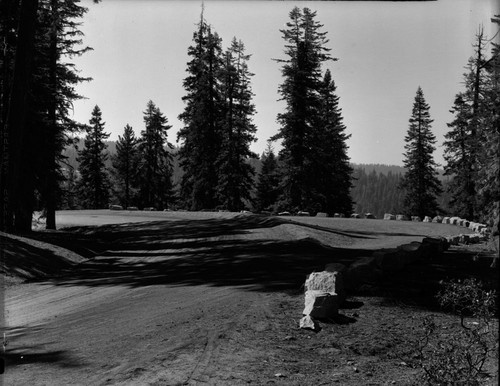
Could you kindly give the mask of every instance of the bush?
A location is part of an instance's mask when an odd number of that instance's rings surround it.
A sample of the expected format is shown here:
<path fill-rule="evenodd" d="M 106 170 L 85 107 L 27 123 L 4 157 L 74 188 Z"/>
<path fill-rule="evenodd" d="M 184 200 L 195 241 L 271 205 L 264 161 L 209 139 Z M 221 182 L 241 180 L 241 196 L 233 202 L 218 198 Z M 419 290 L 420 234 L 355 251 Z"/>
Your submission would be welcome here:
<path fill-rule="evenodd" d="M 483 289 L 481 283 L 474 279 L 467 279 L 463 281 L 453 281 L 442 283 L 443 288 L 436 297 L 441 307 L 454 313 L 460 317 L 460 327 L 456 323 L 455 328 L 448 326 L 437 325 L 432 315 L 423 319 L 423 333 L 418 342 L 417 352 L 418 365 L 423 371 L 422 377 L 424 382 L 430 385 L 479 385 L 485 376 L 484 367 L 488 359 L 493 358 L 496 352 L 498 360 L 498 333 L 492 326 L 492 320 L 495 310 L 495 291 L 487 291 Z"/>

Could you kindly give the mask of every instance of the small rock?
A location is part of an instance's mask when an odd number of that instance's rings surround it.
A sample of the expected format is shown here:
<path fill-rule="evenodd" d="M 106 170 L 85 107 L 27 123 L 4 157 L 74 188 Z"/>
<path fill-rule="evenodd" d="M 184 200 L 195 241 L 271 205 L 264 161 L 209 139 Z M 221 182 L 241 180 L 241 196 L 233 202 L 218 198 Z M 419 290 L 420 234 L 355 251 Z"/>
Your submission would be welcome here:
<path fill-rule="evenodd" d="M 286 341 L 296 340 L 296 338 L 292 336 L 287 336 L 283 339 Z"/>
<path fill-rule="evenodd" d="M 285 376 L 285 375 L 281 373 L 277 373 L 273 376 L 280 378 L 284 378 Z"/>
<path fill-rule="evenodd" d="M 353 367 L 354 372 L 358 373 L 359 371 L 357 367 Z"/>

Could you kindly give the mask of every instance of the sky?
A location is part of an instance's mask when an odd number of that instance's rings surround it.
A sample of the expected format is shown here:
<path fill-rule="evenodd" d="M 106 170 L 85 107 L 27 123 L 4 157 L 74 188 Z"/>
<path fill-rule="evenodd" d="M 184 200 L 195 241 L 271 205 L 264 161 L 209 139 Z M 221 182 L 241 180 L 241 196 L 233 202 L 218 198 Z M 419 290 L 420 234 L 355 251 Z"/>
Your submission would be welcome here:
<path fill-rule="evenodd" d="M 252 88 L 257 112 L 253 119 L 257 127 L 257 141 L 250 146 L 259 155 L 265 150 L 269 138 L 278 132 L 277 116 L 285 107 L 279 100 L 278 88 L 282 81 L 280 66 L 274 59 L 286 59 L 281 31 L 289 19 L 288 14 L 294 6 L 307 7 L 317 12 L 316 20 L 321 23 L 329 41 L 327 45 L 336 61 L 325 64 L 323 69 L 329 68 L 336 84 L 346 131 L 351 136 L 347 143 L 351 162 L 402 165 L 405 137 L 416 92 L 420 86 L 429 105 L 433 131 L 437 139 L 434 159 L 443 165 L 443 143 L 448 123 L 454 118 L 449 112 L 456 94 L 463 89 L 463 76 L 468 58 L 473 55 L 474 38 L 481 24 L 490 39 L 497 32 L 490 20 L 494 14 L 500 14 L 498 0 L 441 0 L 429 2 L 327 1 L 257 1 L 205 0 L 205 19 L 221 37 L 224 50 L 234 37 L 242 40 L 251 59 L 248 64 L 253 73 Z M 183 126 L 177 117 L 185 108 L 182 98 L 186 93 L 182 86 L 183 79 L 187 76 L 188 48 L 192 43 L 193 34 L 200 19 L 201 1 L 147 0 L 103 0 L 99 5 L 87 0 L 80 3 L 90 9 L 82 20 L 83 42 L 94 50 L 72 60 L 81 74 L 94 80 L 77 85 L 77 92 L 86 98 L 74 103 L 73 120 L 88 123 L 94 105 L 101 107 L 106 132 L 111 133 L 109 140 L 117 140 L 126 124 L 132 125 L 137 136 L 144 128 L 143 113 L 150 99 L 158 106 L 172 127 L 169 131 L 169 141 L 177 145 L 177 131 Z M 280 149 L 279 143 L 274 143 L 275 151 Z"/>

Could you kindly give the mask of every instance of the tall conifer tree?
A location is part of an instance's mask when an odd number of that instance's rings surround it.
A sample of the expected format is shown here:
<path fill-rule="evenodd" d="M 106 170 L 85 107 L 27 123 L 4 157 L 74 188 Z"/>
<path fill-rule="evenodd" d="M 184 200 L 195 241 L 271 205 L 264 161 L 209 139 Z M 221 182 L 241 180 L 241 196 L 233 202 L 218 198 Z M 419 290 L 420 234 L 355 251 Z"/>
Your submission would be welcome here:
<path fill-rule="evenodd" d="M 296 7 L 289 13 L 290 21 L 286 24 L 287 29 L 281 30 L 285 44 L 286 60 L 277 60 L 282 66 L 283 83 L 279 86 L 279 92 L 286 103 L 285 111 L 277 116 L 281 126 L 279 132 L 273 139 L 281 139 L 283 147 L 279 154 L 282 165 L 282 192 L 279 205 L 283 209 L 293 210 L 304 209 L 314 212 L 321 211 L 340 211 L 350 213 L 352 205 L 350 194 L 350 176 L 352 171 L 348 162 L 345 130 L 338 105 L 338 98 L 335 94 L 335 86 L 328 70 L 323 78 L 322 66 L 326 61 L 337 60 L 329 54 L 330 49 L 326 47 L 327 42 L 326 32 L 321 32 L 322 25 L 316 21 L 316 13 L 307 8 L 301 9 Z"/>
<path fill-rule="evenodd" d="M 244 43 L 234 38 L 230 48 L 226 51 L 224 67 L 221 72 L 221 87 L 223 98 L 222 119 L 220 123 L 221 133 L 221 146 L 216 165 L 218 173 L 217 195 L 220 206 L 231 211 L 241 210 L 244 206 L 244 200 L 248 201 L 253 187 L 253 179 L 254 171 L 247 159 L 257 157 L 254 153 L 250 151 L 250 145 L 255 139 L 256 128 L 252 121 L 252 117 L 255 112 L 255 107 L 252 101 L 253 95 L 250 84 L 250 79 L 253 74 L 249 72 L 247 63 L 251 55 L 245 54 Z"/>
<path fill-rule="evenodd" d="M 262 167 L 259 174 L 256 192 L 256 209 L 259 211 L 273 211 L 279 195 L 279 185 L 280 181 L 278 161 L 271 144 L 271 141 L 269 141 L 266 149 L 261 158 Z"/>
<path fill-rule="evenodd" d="M 186 105 L 184 112 L 178 118 L 185 124 L 178 134 L 178 140 L 183 141 L 179 152 L 180 160 L 184 173 L 181 183 L 181 197 L 187 207 L 192 210 L 216 208 L 218 202 L 217 197 L 218 175 L 214 166 L 219 155 L 221 143 L 221 131 L 219 126 L 223 104 L 221 98 L 219 77 L 223 64 L 221 44 L 221 40 L 218 36 L 205 21 L 202 13 L 198 28 L 193 37 L 193 43 L 188 49 L 188 54 L 191 58 L 187 70 L 189 74 L 184 80 L 183 84 L 187 94 L 182 98 Z"/>
<path fill-rule="evenodd" d="M 119 136 L 116 145 L 116 153 L 112 158 L 112 165 L 114 169 L 113 174 L 116 182 L 115 189 L 121 204 L 124 208 L 131 206 L 131 202 L 135 192 L 138 159 L 137 154 L 137 143 L 138 141 L 131 126 L 127 124 L 124 129 L 123 136 Z"/>
<path fill-rule="evenodd" d="M 137 168 L 137 176 L 139 192 L 139 205 L 143 207 L 154 207 L 158 209 L 167 209 L 172 197 L 172 157 L 168 149 L 174 147 L 167 141 L 167 132 L 171 127 L 168 123 L 167 119 L 156 105 L 151 101 L 149 101 L 144 115 L 145 129 L 141 133 L 141 137 L 139 141 L 138 148 L 139 160 Z"/>
<path fill-rule="evenodd" d="M 86 209 L 102 209 L 108 206 L 110 182 L 105 165 L 108 155 L 106 151 L 107 146 L 104 141 L 109 137 L 110 133 L 105 133 L 104 128 L 105 123 L 102 120 L 102 114 L 100 108 L 96 105 L 92 111 L 92 115 L 86 130 L 87 132 L 84 143 L 84 148 L 78 154 L 80 178 L 78 188 L 81 206 Z"/>
<path fill-rule="evenodd" d="M 349 162 L 347 142 L 350 136 L 345 133 L 345 127 L 339 105 L 339 98 L 336 94 L 336 87 L 329 69 L 325 74 L 319 89 L 320 102 L 317 117 L 316 128 L 313 133 L 313 146 L 316 155 L 312 159 L 314 166 L 309 185 L 314 186 L 317 196 L 314 201 L 318 204 L 317 209 L 332 214 L 336 212 L 347 215 L 351 214 L 353 202 L 350 193 L 352 185 L 352 169 Z"/>
<path fill-rule="evenodd" d="M 464 76 L 465 91 L 458 93 L 451 111 L 455 116 L 454 120 L 447 126 L 451 129 L 445 136 L 445 159 L 447 163 L 445 167 L 445 173 L 451 176 L 451 182 L 449 188 L 451 195 L 450 205 L 456 215 L 472 220 L 479 220 L 480 214 L 480 208 L 477 184 L 479 183 L 480 159 L 485 140 L 483 116 L 485 116 L 485 90 L 487 89 L 486 70 L 485 66 L 486 60 L 485 48 L 487 44 L 481 27 L 476 37 L 475 50 L 474 56 L 469 59 Z"/>
<path fill-rule="evenodd" d="M 409 121 L 409 128 L 405 140 L 404 164 L 406 171 L 400 186 L 405 190 L 405 194 L 404 205 L 406 214 L 410 216 L 434 216 L 438 210 L 437 197 L 442 191 L 441 184 L 437 176 L 437 165 L 434 160 L 433 155 L 435 148 L 436 139 L 431 130 L 431 125 L 433 121 L 430 117 L 429 106 L 426 102 L 421 87 L 418 87 L 412 110 L 412 114 Z"/>
<path fill-rule="evenodd" d="M 491 57 L 482 64 L 486 72 L 485 76 L 484 99 L 481 121 L 482 133 L 481 138 L 482 142 L 481 151 L 478 158 L 478 181 L 477 185 L 479 216 L 480 220 L 488 223 L 493 226 L 493 232 L 497 238 L 500 231 L 500 48 L 499 31 L 497 31 L 497 41 L 492 43 L 492 48 Z M 496 26 L 500 30 L 500 15 L 496 15 L 491 20 Z"/>

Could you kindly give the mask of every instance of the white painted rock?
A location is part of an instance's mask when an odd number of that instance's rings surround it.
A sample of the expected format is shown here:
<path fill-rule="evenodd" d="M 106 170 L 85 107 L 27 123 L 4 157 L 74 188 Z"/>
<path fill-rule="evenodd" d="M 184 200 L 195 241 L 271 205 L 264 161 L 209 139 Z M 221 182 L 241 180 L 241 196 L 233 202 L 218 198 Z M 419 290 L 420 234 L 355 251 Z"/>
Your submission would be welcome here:
<path fill-rule="evenodd" d="M 425 216 L 423 220 L 423 222 L 428 222 L 426 223 L 432 222 L 432 218 L 428 216 Z"/>
<path fill-rule="evenodd" d="M 334 269 L 333 265 L 329 265 L 327 270 L 319 272 L 314 272 L 310 274 L 306 280 L 305 285 L 305 290 L 316 290 L 332 294 L 333 295 L 338 295 L 341 302 L 345 299 L 345 294 L 343 276 L 343 272 L 346 270 L 339 265 L 338 269 Z"/>
<path fill-rule="evenodd" d="M 388 213 L 385 213 L 384 216 L 384 220 L 395 220 L 396 218 L 396 216 L 392 214 Z"/>

